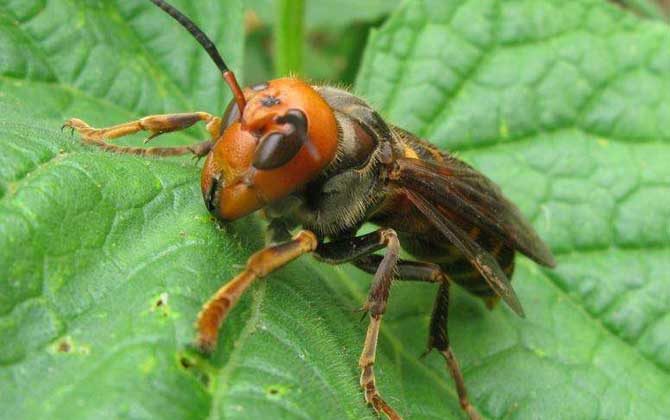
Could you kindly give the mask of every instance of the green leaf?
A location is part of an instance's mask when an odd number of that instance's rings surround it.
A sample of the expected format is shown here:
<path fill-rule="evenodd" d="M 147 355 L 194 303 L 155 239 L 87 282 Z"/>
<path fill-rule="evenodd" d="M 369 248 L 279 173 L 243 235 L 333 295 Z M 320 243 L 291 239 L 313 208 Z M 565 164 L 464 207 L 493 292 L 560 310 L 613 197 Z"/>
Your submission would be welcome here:
<path fill-rule="evenodd" d="M 6 418 L 376 418 L 359 393 L 357 361 L 366 327 L 352 311 L 363 302 L 370 278 L 349 267 L 330 268 L 304 258 L 259 283 L 241 301 L 224 328 L 220 348 L 210 361 L 188 351 L 198 307 L 262 244 L 262 233 L 252 217 L 220 229 L 209 217 L 200 197 L 197 167 L 187 160 L 152 160 L 106 154 L 78 144 L 57 129 L 64 119 L 76 115 L 100 127 L 153 113 L 201 110 L 220 113 L 229 96 L 209 58 L 181 28 L 146 2 L 84 2 L 8 0 L 0 6 L 0 404 Z M 531 219 L 558 255 L 558 269 L 544 270 L 520 257 L 514 281 L 529 318 L 521 321 L 503 306 L 491 312 L 465 293 L 454 293 L 449 331 L 474 404 L 486 418 L 662 418 L 670 408 L 670 352 L 669 211 L 670 106 L 664 100 L 670 87 L 670 34 L 665 26 L 639 20 L 601 1 L 466 2 L 408 1 L 370 41 L 357 87 L 392 120 L 454 151 L 494 178 Z M 377 367 L 378 383 L 384 396 L 408 419 L 463 418 L 450 377 L 437 355 L 418 360 L 424 348 L 434 286 L 399 283 L 394 287 L 382 330 Z M 241 65 L 241 5 L 235 0 L 190 3 L 174 1 L 212 36 L 233 69 Z M 202 130 L 157 139 L 158 143 L 202 140 Z"/>
<path fill-rule="evenodd" d="M 620 0 L 620 5 L 623 7 L 640 16 L 651 19 L 668 22 L 670 21 L 670 3 L 664 0 Z"/>

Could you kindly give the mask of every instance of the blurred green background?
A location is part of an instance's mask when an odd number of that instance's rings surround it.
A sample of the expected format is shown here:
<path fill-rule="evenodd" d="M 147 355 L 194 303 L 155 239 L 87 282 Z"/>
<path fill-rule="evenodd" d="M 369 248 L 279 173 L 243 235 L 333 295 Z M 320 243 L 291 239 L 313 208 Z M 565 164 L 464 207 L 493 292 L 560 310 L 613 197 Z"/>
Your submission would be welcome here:
<path fill-rule="evenodd" d="M 295 0 L 249 0 L 244 2 L 246 39 L 245 44 L 244 74 L 247 85 L 270 79 L 276 76 L 294 72 L 317 82 L 339 83 L 345 86 L 353 86 L 370 29 L 379 27 L 389 13 L 400 4 L 401 0 L 373 0 L 362 3 L 354 0 L 327 0 L 323 1 Z M 611 0 L 612 3 L 642 18 L 670 22 L 670 0 Z M 291 41 L 302 39 L 300 43 L 290 42 L 286 47 L 293 50 L 284 54 L 289 57 L 302 53 L 302 60 L 291 62 L 285 67 L 277 56 L 279 37 L 279 31 L 298 34 Z M 292 20 L 301 18 L 304 28 L 297 28 Z M 282 15 L 281 10 L 290 9 L 288 14 L 293 16 Z M 295 51 L 297 46 L 303 46 L 299 52 Z"/>

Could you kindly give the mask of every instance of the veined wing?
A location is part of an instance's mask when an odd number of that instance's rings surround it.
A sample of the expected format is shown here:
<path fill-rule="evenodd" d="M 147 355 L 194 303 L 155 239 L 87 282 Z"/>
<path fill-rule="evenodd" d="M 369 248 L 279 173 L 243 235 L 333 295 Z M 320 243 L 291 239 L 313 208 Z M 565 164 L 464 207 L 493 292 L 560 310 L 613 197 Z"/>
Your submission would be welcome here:
<path fill-rule="evenodd" d="M 432 224 L 461 252 L 480 273 L 487 283 L 519 316 L 524 317 L 524 312 L 520 302 L 509 280 L 494 257 L 468 236 L 468 234 L 445 216 L 430 202 L 419 193 L 407 189 L 403 192 L 413 204 L 426 218 Z"/>
<path fill-rule="evenodd" d="M 396 166 L 390 175 L 391 181 L 400 187 L 415 192 L 431 203 L 466 220 L 513 249 L 518 250 L 540 264 L 551 267 L 555 266 L 555 261 L 549 249 L 539 237 L 531 225 L 523 216 L 517 207 L 503 196 L 498 186 L 483 175 L 460 160 L 446 155 L 444 161 L 438 164 L 410 158 L 401 158 L 396 161 Z"/>

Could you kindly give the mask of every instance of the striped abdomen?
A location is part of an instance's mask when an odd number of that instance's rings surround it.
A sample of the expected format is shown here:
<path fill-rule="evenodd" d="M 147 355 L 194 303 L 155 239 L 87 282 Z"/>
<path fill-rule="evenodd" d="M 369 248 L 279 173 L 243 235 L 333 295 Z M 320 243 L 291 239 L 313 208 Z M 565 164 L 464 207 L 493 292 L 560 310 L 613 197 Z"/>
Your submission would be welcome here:
<path fill-rule="evenodd" d="M 450 278 L 473 294 L 485 298 L 491 298 L 497 296 L 480 273 L 454 246 L 450 244 L 429 225 L 423 226 L 419 222 L 420 216 L 411 211 L 406 214 L 407 220 L 414 220 L 410 223 L 404 223 L 398 229 L 407 233 L 401 235 L 403 248 L 421 260 L 437 263 Z M 481 230 L 468 221 L 453 213 L 448 217 L 467 232 L 469 237 L 495 258 L 506 275 L 511 279 L 514 269 L 515 250 L 505 244 L 497 238 Z M 394 128 L 394 132 L 406 150 L 405 156 L 431 162 L 442 163 L 450 158 L 434 146 L 401 129 Z M 424 232 L 417 235 L 416 230 Z M 451 213 L 445 209 L 446 214 Z"/>

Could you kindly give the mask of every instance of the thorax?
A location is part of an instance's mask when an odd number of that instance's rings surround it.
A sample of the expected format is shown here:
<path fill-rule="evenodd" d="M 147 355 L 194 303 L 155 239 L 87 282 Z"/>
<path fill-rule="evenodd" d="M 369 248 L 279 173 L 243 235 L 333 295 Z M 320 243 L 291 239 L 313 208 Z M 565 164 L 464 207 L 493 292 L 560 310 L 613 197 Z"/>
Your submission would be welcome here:
<path fill-rule="evenodd" d="M 284 219 L 288 226 L 300 226 L 313 231 L 321 237 L 334 237 L 356 230 L 375 210 L 383 200 L 385 193 L 385 166 L 401 151 L 390 128 L 378 114 L 361 99 L 346 91 L 325 86 L 316 88 L 335 112 L 338 128 L 338 147 L 335 159 L 323 172 L 319 177 L 294 194 L 268 207 L 265 212 L 268 217 Z"/>

